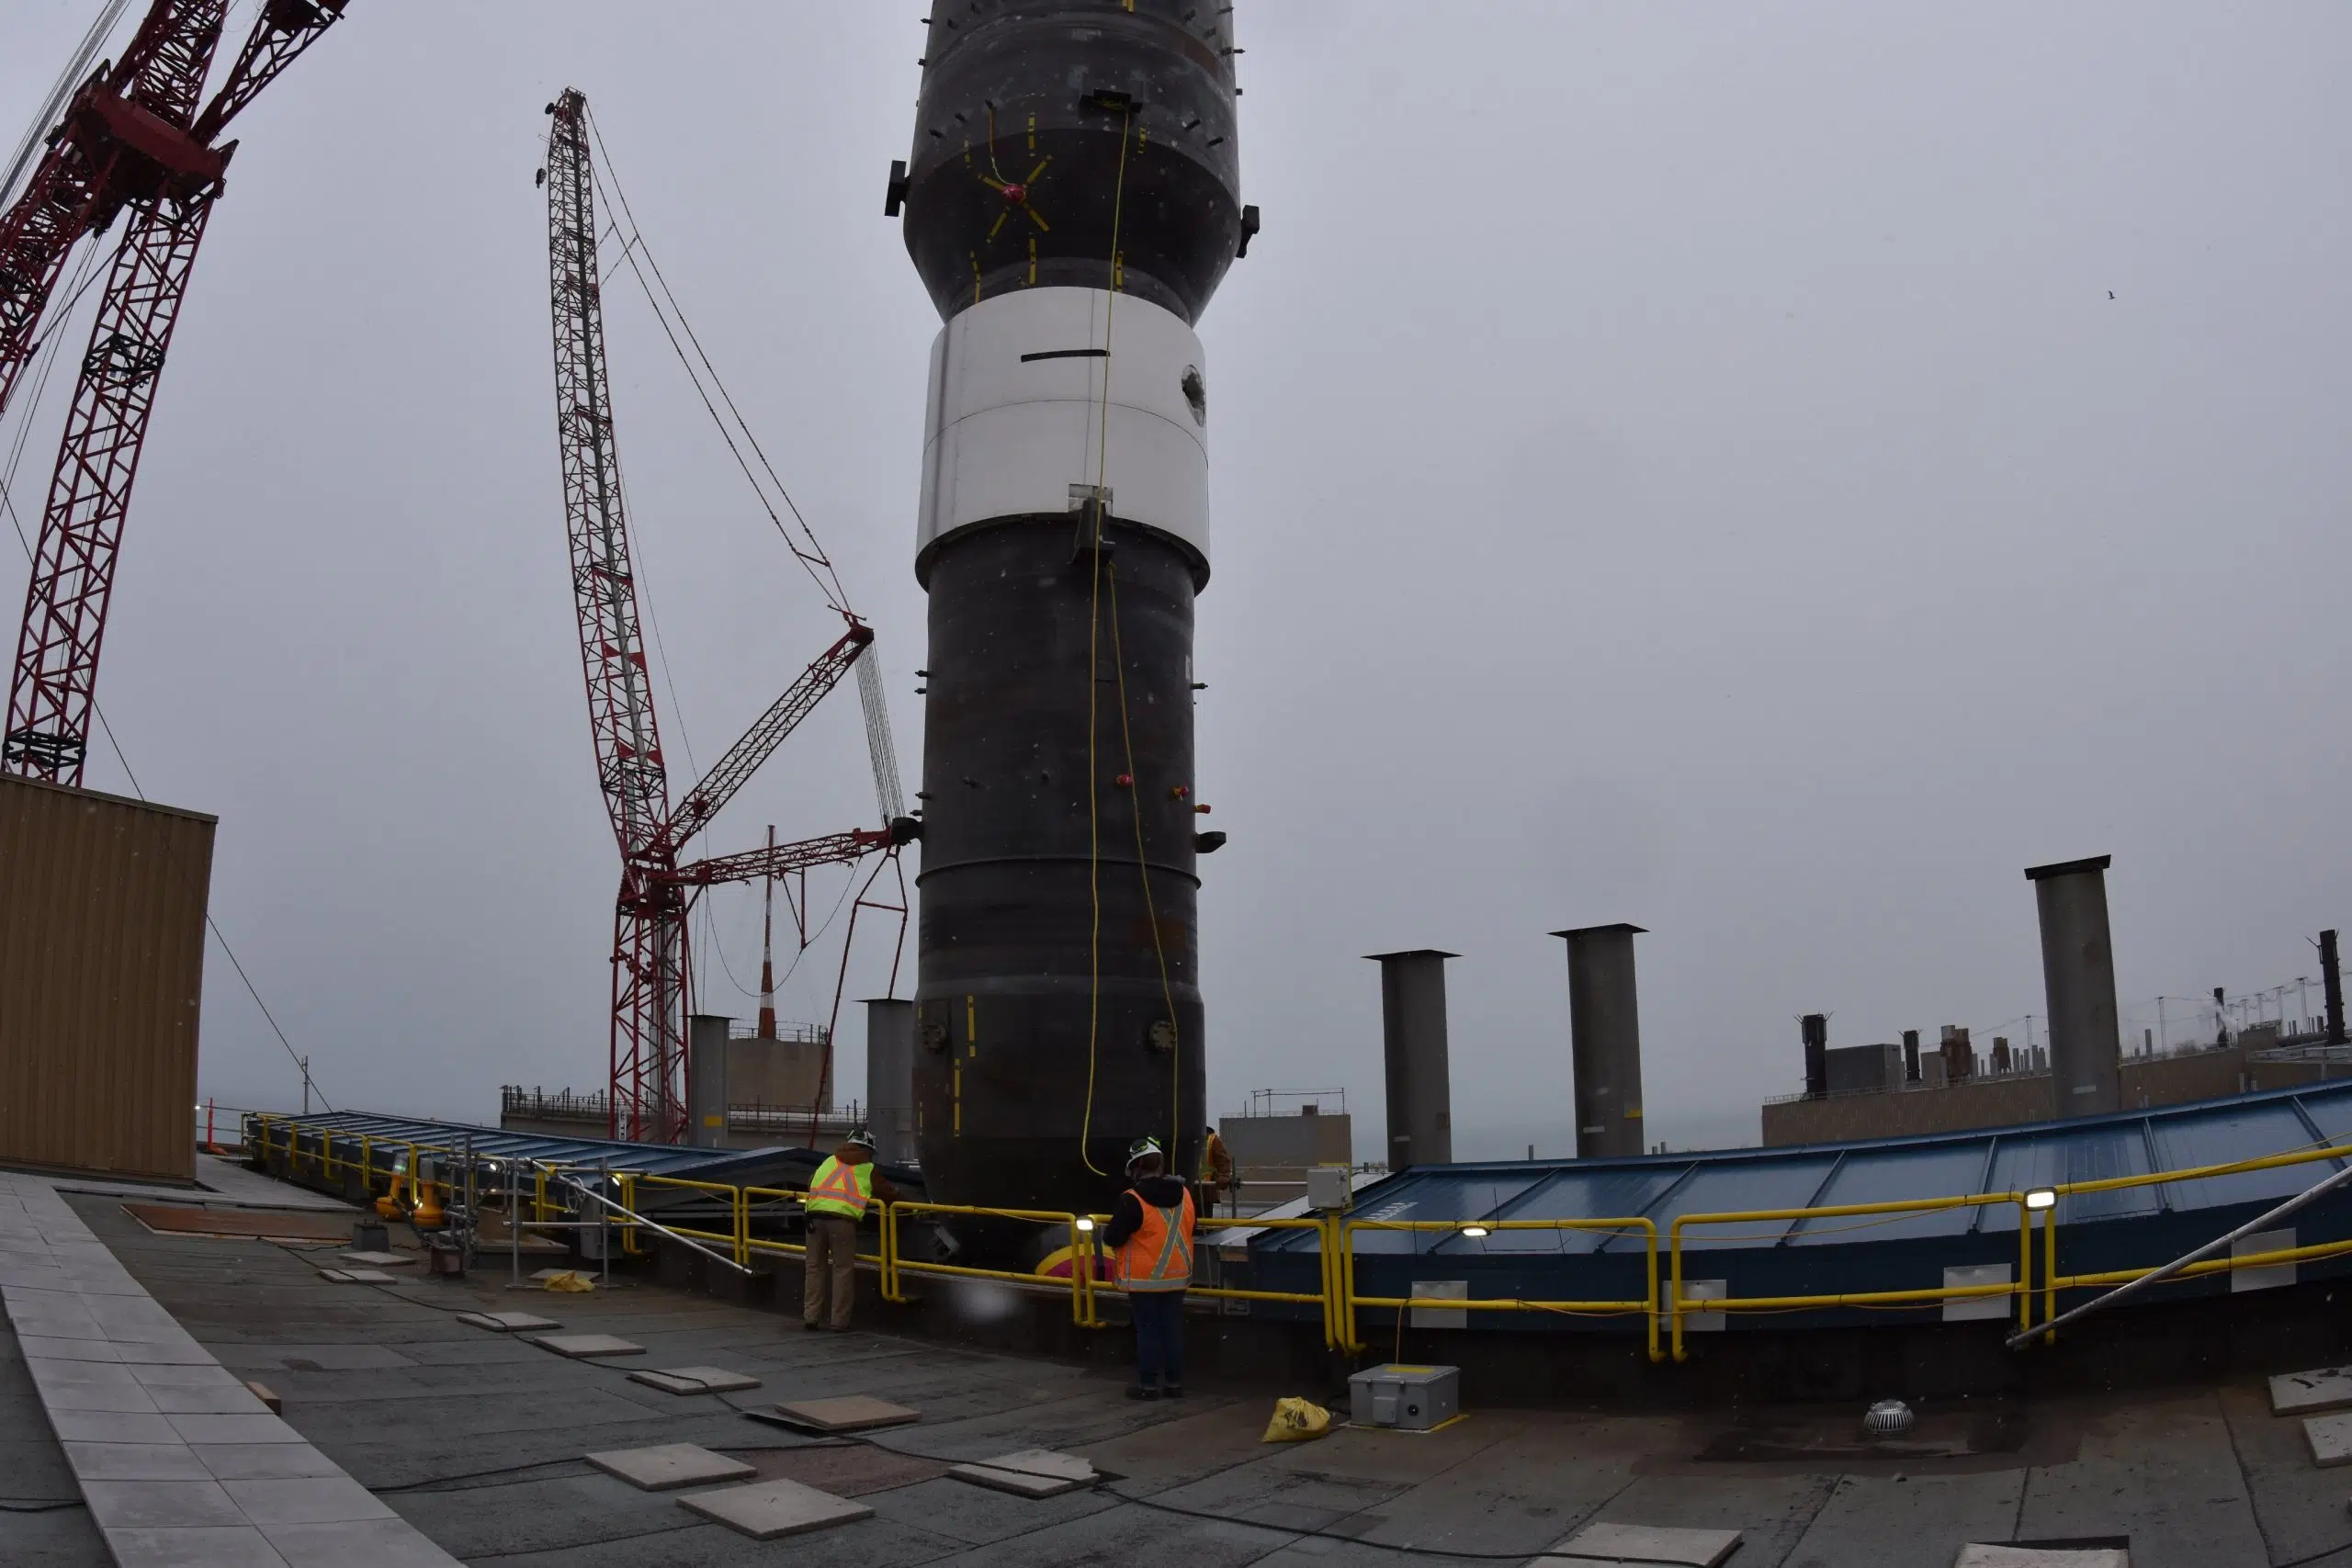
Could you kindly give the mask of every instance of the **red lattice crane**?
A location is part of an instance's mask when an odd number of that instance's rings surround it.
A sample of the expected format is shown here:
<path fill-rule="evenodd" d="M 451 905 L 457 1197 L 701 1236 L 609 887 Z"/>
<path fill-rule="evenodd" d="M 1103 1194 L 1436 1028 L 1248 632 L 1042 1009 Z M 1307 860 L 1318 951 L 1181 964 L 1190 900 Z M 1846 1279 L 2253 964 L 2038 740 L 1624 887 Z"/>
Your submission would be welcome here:
<path fill-rule="evenodd" d="M 40 344 L 42 321 L 74 245 L 126 220 L 81 366 L 40 528 L 0 741 L 0 771 L 75 786 L 81 782 L 95 700 L 96 672 L 117 558 L 153 400 L 198 247 L 236 144 L 218 140 L 233 117 L 342 16 L 349 0 L 266 0 L 226 81 L 207 103 L 204 96 L 231 0 L 154 0 L 122 57 L 99 68 L 74 94 L 22 195 L 0 219 L 0 412 Z"/>
<path fill-rule="evenodd" d="M 553 106 L 547 171 L 558 418 L 566 517 L 581 648 L 599 776 L 623 863 L 614 940 L 608 1126 L 613 1136 L 658 1142 L 679 1142 L 686 1134 L 685 1018 L 689 1009 L 687 917 L 695 890 L 716 884 L 776 878 L 825 864 L 851 864 L 907 837 L 904 827 L 858 829 L 681 864 L 680 852 L 859 660 L 875 634 L 843 607 L 847 628 L 673 807 L 639 621 L 610 400 L 602 311 L 595 193 L 584 96 L 569 89 Z"/>

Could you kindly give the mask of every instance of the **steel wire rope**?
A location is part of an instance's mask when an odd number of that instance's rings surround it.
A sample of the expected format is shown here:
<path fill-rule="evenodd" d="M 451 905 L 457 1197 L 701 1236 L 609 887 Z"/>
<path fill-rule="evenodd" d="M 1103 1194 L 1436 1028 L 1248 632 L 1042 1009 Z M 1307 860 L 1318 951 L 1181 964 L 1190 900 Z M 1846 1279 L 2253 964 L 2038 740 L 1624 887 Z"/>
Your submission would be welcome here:
<path fill-rule="evenodd" d="M 1148 921 L 1151 927 L 1155 956 L 1171 1032 L 1171 1138 L 1167 1157 L 1172 1167 L 1182 1131 L 1180 1070 L 1181 1036 L 1163 941 L 1151 888 L 1142 822 L 1143 785 L 1134 760 L 1120 627 L 1115 563 L 1107 568 L 1111 617 L 1124 760 L 1130 781 L 1138 870 Z"/>
<path fill-rule="evenodd" d="M 11 492 L 32 422 L 32 411 L 43 394 L 65 333 L 66 318 L 96 279 L 95 261 L 98 247 L 89 246 L 80 262 L 77 281 L 49 335 L 29 396 L 24 400 L 17 435 L 5 470 L 0 470 L 0 506 L 6 510 L 30 569 L 38 570 L 37 556 Z M 277 1040 L 328 1111 L 334 1111 L 272 1012 L 208 908 L 205 923 Z M 94 694 L 91 711 L 134 795 L 143 803 L 151 803 Z"/>
<path fill-rule="evenodd" d="M 621 253 L 646 295 L 669 342 L 763 510 L 833 610 L 855 619 L 835 569 L 725 385 L 670 288 L 634 217 L 593 112 L 584 113 L 603 166 L 591 163 L 592 177 L 610 182 L 614 203 L 629 226 Z M 808 542 L 808 552 L 802 552 L 767 497 L 701 380 L 707 373 L 712 385 Z M 682 331 L 702 364 L 701 375 L 678 340 Z M 645 269 L 650 268 L 662 296 L 658 299 Z M 638 266 L 638 254 L 642 253 L 646 267 Z M 674 314 L 677 325 L 673 331 L 669 318 Z"/>
<path fill-rule="evenodd" d="M 1114 315 L 1120 274 L 1119 233 L 1123 213 L 1124 186 L 1132 108 L 1123 110 L 1119 160 L 1115 183 L 1103 329 L 1102 378 L 1098 428 L 1096 480 L 1091 503 L 1093 535 L 1091 542 L 1087 678 L 1088 704 L 1087 746 L 1089 797 L 1090 969 L 1087 1093 L 1082 1115 L 1080 1154 L 1087 1170 L 1099 1176 L 1109 1176 L 1092 1163 L 1090 1144 L 1099 1066 L 1101 926 L 1102 922 L 1099 758 L 1099 648 L 1103 544 L 1107 519 L 1107 420 L 1110 400 Z M 1166 1156 L 1173 1164 L 1173 1145 Z"/>
<path fill-rule="evenodd" d="M 825 919 L 798 948 L 786 970 L 775 980 L 779 993 L 797 971 L 806 953 L 819 943 L 841 911 L 856 884 L 853 874 L 845 883 L 842 893 Z M 715 922 L 707 926 L 714 947 L 718 949 L 722 968 L 738 991 L 748 998 L 762 994 L 744 987 L 733 974 L 718 940 Z"/>
<path fill-rule="evenodd" d="M 0 175 L 0 201 L 6 201 L 67 103 L 126 9 L 129 0 L 107 0 L 76 47 L 15 149 L 5 175 Z"/>

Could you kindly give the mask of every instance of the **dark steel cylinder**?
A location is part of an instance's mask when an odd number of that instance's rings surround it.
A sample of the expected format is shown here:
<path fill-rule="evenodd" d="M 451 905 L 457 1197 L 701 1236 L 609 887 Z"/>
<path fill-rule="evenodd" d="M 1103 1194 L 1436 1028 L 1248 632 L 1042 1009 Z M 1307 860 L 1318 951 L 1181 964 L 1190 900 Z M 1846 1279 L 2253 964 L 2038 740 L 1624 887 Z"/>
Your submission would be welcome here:
<path fill-rule="evenodd" d="M 912 148 L 886 198 L 944 325 L 933 352 L 916 572 L 930 594 L 914 1089 L 922 1165 L 934 1201 L 1098 1212 L 1121 1190 L 1129 1144 L 1155 1136 L 1182 1175 L 1197 1168 L 1205 1118 L 1203 1008 L 1199 987 L 1192 652 L 1194 595 L 1207 582 L 1206 369 L 1193 325 L 1242 245 L 1230 7 L 1169 0 L 934 0 Z"/>
<path fill-rule="evenodd" d="M 1381 965 L 1388 1161 L 1391 1169 L 1450 1163 L 1453 1159 L 1448 1027 L 1443 963 L 1457 954 L 1436 950 L 1413 950 L 1369 956 Z"/>
<path fill-rule="evenodd" d="M 1153 0 L 934 0 L 926 32 L 926 51 L 912 150 L 891 197 L 906 205 L 905 243 L 943 319 L 996 295 L 1041 286 L 1116 289 L 1196 322 L 1243 241 L 1230 6 Z"/>
<path fill-rule="evenodd" d="M 1644 929 L 1623 923 L 1554 932 L 1566 941 L 1570 998 L 1571 1050 L 1577 1157 L 1589 1158 L 1640 1155 L 1646 1151 L 1643 1119 L 1637 987 L 1633 938 Z"/>
<path fill-rule="evenodd" d="M 2061 1119 L 2121 1110 L 2120 1025 L 2104 876 L 2110 856 L 2029 868 L 2024 874 L 2034 884 L 2040 923 L 2049 1021 L 2053 1115 Z"/>

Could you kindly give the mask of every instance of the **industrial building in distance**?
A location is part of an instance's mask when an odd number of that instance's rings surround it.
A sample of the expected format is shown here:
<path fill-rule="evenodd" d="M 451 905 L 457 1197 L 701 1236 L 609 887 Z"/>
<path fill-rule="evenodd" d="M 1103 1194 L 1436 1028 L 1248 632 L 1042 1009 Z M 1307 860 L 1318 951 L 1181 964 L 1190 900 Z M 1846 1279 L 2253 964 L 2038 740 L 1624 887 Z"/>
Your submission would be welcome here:
<path fill-rule="evenodd" d="M 1808 1014 L 1801 1021 L 1805 1087 L 1802 1092 L 1768 1100 L 1761 1106 L 1761 1141 L 1767 1147 L 2018 1125 L 2113 1111 L 2147 1109 L 2304 1085 L 2352 1074 L 2335 931 L 2319 939 L 2326 1009 L 2324 1026 L 2291 1034 L 2278 1021 L 2231 1032 L 2222 1026 L 2210 1043 L 2161 1050 L 2151 1038 L 2130 1055 L 2122 1052 L 2104 886 L 2109 856 L 2028 869 L 2037 892 L 2051 1021 L 2050 1046 L 2018 1046 L 1999 1036 L 1981 1052 L 1967 1027 L 1945 1025 L 1936 1046 L 1923 1050 L 1919 1031 L 1905 1031 L 1901 1042 L 1829 1047 L 1826 1014 Z"/>

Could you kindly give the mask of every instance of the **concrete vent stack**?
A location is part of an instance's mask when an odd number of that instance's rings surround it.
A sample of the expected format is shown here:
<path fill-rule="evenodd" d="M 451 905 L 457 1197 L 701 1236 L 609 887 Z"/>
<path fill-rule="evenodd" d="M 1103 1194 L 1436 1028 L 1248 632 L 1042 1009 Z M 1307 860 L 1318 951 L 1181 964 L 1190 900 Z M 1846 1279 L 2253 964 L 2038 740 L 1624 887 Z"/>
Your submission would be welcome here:
<path fill-rule="evenodd" d="M 2113 1111 L 2122 1109 L 2119 1018 L 2104 875 L 2112 857 L 2102 856 L 2027 869 L 2025 874 L 2035 886 L 2041 937 L 2052 1076 L 2053 1116 L 2064 1118 Z"/>
<path fill-rule="evenodd" d="M 1412 950 L 1368 956 L 1381 965 L 1388 1156 L 1391 1169 L 1452 1162 L 1449 1059 L 1443 962 L 1458 954 L 1434 950 Z"/>
<path fill-rule="evenodd" d="M 1801 1034 L 1804 1049 L 1805 1093 L 1809 1098 L 1824 1098 L 1827 1095 L 1828 1082 L 1826 1055 L 1826 1014 L 1815 1013 L 1804 1016 L 1801 1021 Z"/>
<path fill-rule="evenodd" d="M 867 1085 L 866 1095 L 868 1129 L 876 1141 L 876 1159 L 890 1164 L 911 1164 L 918 1159 L 913 1084 L 915 1048 L 915 1005 L 910 999 L 876 998 L 864 1002 L 866 1012 Z"/>
<path fill-rule="evenodd" d="M 1636 974 L 1633 939 L 1645 928 L 1621 923 L 1553 932 L 1566 942 L 1574 1103 L 1579 1159 L 1638 1155 L 1645 1152 Z"/>

